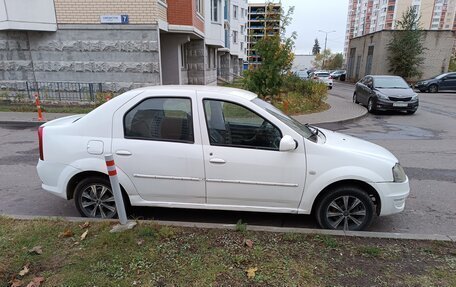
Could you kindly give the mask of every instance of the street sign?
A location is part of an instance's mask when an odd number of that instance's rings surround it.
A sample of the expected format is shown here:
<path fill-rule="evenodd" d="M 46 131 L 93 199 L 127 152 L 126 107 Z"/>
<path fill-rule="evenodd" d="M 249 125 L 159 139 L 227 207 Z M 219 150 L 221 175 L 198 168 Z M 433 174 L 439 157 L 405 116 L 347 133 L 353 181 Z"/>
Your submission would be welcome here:
<path fill-rule="evenodd" d="M 101 16 L 100 17 L 100 23 L 105 24 L 129 24 L 129 16 L 127 15 L 103 15 Z"/>

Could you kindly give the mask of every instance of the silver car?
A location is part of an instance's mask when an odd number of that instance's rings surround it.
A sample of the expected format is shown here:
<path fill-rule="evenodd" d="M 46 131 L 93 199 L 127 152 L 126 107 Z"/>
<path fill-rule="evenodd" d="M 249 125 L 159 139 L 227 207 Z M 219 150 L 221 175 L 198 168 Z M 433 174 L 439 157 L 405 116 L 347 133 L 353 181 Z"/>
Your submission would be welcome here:
<path fill-rule="evenodd" d="M 311 73 L 309 77 L 311 80 L 316 81 L 323 83 L 327 85 L 328 89 L 332 89 L 333 85 L 333 79 L 330 75 L 329 72 L 323 71 L 316 71 L 312 73 Z"/>

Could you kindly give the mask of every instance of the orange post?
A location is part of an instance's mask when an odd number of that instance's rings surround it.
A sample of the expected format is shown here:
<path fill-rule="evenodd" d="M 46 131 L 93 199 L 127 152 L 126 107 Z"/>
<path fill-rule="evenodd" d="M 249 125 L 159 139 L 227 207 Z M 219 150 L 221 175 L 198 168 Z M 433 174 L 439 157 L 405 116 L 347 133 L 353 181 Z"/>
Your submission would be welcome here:
<path fill-rule="evenodd" d="M 38 121 L 43 121 L 44 119 L 42 115 L 41 106 L 40 107 L 40 102 L 38 94 L 35 94 L 35 103 L 37 108 L 38 116 Z"/>

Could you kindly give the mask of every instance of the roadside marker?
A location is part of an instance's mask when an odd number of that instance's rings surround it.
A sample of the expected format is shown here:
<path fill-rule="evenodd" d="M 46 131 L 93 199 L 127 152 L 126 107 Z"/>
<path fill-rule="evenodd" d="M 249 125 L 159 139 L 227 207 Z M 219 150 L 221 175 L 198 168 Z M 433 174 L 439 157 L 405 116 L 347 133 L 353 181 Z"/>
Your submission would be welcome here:
<path fill-rule="evenodd" d="M 114 159 L 112 154 L 105 155 L 105 159 L 111 185 L 111 187 L 114 197 L 116 208 L 120 223 L 120 225 L 114 226 L 111 232 L 120 232 L 129 229 L 133 228 L 136 224 L 134 221 L 128 222 L 124 203 L 119 182 L 116 168 Z"/>
<path fill-rule="evenodd" d="M 38 121 L 42 121 L 44 120 L 44 116 L 43 118 L 40 104 L 39 96 L 37 92 L 35 95 L 35 103 L 37 108 L 38 116 Z"/>

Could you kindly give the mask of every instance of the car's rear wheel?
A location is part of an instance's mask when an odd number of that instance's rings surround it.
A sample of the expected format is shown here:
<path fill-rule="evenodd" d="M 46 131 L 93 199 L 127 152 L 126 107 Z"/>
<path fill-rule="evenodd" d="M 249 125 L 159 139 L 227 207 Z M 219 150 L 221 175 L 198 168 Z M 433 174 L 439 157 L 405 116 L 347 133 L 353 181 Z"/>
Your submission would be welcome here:
<path fill-rule="evenodd" d="M 355 231 L 363 230 L 369 226 L 373 218 L 375 208 L 372 200 L 366 192 L 355 186 L 346 186 L 342 187 L 339 187 L 326 194 L 320 201 L 316 209 L 316 216 L 320 227 L 328 229 Z"/>
<path fill-rule="evenodd" d="M 357 98 L 357 94 L 355 92 L 353 95 L 353 103 L 358 104 L 359 104 L 359 102 Z"/>
<path fill-rule="evenodd" d="M 96 218 L 113 218 L 117 217 L 115 202 L 109 180 L 101 177 L 89 177 L 78 183 L 75 189 L 74 198 L 76 207 L 82 216 Z"/>
<path fill-rule="evenodd" d="M 428 89 L 430 93 L 437 93 L 438 91 L 438 86 L 434 84 L 430 85 Z"/>
<path fill-rule="evenodd" d="M 370 98 L 368 102 L 367 109 L 369 113 L 375 113 L 375 111 L 372 98 Z"/>

